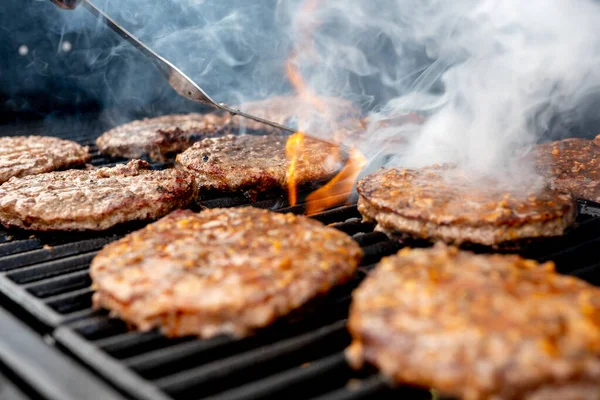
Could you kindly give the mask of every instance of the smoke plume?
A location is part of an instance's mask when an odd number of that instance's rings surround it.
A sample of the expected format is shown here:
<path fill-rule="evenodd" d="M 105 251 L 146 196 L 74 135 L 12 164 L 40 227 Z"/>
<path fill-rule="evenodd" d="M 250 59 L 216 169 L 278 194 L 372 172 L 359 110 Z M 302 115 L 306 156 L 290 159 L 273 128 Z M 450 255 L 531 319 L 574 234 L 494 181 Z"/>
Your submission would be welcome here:
<path fill-rule="evenodd" d="M 338 97 L 351 101 L 370 117 L 367 133 L 349 144 L 357 145 L 374 164 L 418 166 L 451 161 L 485 172 L 501 171 L 515 152 L 522 152 L 538 139 L 568 136 L 573 125 L 584 126 L 583 136 L 596 133 L 580 123 L 588 112 L 596 122 L 600 87 L 600 6 L 596 0 L 506 0 L 373 0 L 369 1 L 259 0 L 95 0 L 96 4 L 194 79 L 217 101 L 232 104 L 295 92 L 285 73 L 290 56 L 305 82 L 317 95 Z M 76 33 L 80 36 L 64 65 L 76 65 L 70 76 L 78 76 L 80 87 L 95 95 L 117 123 L 145 114 L 194 111 L 199 107 L 177 97 L 166 85 L 152 65 L 81 8 L 75 11 L 58 11 L 45 1 L 32 2 L 40 14 L 52 13 L 46 22 L 48 36 L 63 38 Z M 34 60 L 24 74 L 49 76 L 53 74 Z M 425 123 L 407 123 L 401 117 L 413 111 L 425 117 Z M 109 38 L 110 47 L 95 47 L 99 37 Z M 333 136 L 333 132 L 315 129 L 320 136 Z M 78 72 L 85 71 L 89 79 L 82 79 Z"/>
<path fill-rule="evenodd" d="M 434 163 L 453 162 L 484 173 L 506 173 L 509 160 L 547 133 L 554 137 L 572 134 L 566 130 L 582 116 L 578 110 L 587 107 L 594 99 L 597 106 L 600 89 L 600 36 L 595 33 L 600 22 L 600 7 L 598 2 L 587 0 L 527 1 L 471 0 L 445 1 L 398 0 L 349 3 L 344 0 L 319 2 L 317 8 L 308 10 L 304 16 L 288 6 L 282 14 L 305 20 L 304 25 L 319 19 L 324 27 L 316 31 L 312 40 L 321 57 L 307 56 L 304 69 L 312 85 L 334 94 L 361 100 L 371 106 L 369 135 L 358 144 L 371 160 L 383 151 L 382 143 L 396 143 L 384 148 L 393 156 L 391 165 L 422 166 Z M 392 120 L 414 111 L 427 117 L 425 124 L 380 124 Z M 351 85 L 355 76 L 377 79 L 376 92 L 358 91 Z M 303 32 L 292 30 L 297 39 Z"/>

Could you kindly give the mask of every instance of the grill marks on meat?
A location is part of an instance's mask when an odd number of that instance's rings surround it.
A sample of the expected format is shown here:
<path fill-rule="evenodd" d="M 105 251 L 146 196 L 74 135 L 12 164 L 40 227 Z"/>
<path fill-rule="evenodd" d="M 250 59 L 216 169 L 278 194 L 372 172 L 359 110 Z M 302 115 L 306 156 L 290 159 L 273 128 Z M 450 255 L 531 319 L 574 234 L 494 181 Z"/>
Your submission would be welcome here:
<path fill-rule="evenodd" d="M 187 210 L 174 212 L 160 220 L 105 247 L 92 261 L 91 274 L 96 292 L 93 298 L 95 307 L 106 307 L 116 315 L 144 330 L 159 326 L 167 336 L 197 335 L 201 337 L 210 337 L 224 333 L 243 336 L 270 323 L 353 276 L 362 255 L 360 247 L 347 235 L 306 217 L 283 214 L 248 207 L 244 208 L 210 209 L 197 214 Z"/>
<path fill-rule="evenodd" d="M 151 170 L 149 164 L 140 160 L 133 160 L 127 164 L 109 168 L 52 172 L 20 178 L 14 178 L 0 186 L 0 221 L 4 226 L 43 231 L 62 230 L 103 230 L 120 223 L 136 220 L 147 220 L 162 217 L 174 209 L 186 206 L 197 194 L 193 176 L 185 171 L 170 169 L 161 171 Z"/>
<path fill-rule="evenodd" d="M 91 158 L 87 148 L 71 141 L 51 137 L 39 136 L 17 136 L 0 138 L 0 184 L 6 182 L 12 177 L 19 177 L 84 165 Z"/>
<path fill-rule="evenodd" d="M 536 168 L 538 172 L 550 179 L 552 185 L 561 190 L 572 192 L 576 198 L 600 203 L 600 135 L 594 141 L 583 139 L 566 139 L 554 142 L 537 145 L 532 153 Z"/>
<path fill-rule="evenodd" d="M 233 192 L 242 191 L 256 193 L 286 186 L 289 164 L 285 152 L 286 136 L 278 135 L 229 135 L 219 138 L 209 138 L 195 144 L 185 152 L 177 156 L 177 166 L 195 174 L 200 191 L 207 190 L 216 190 Z M 340 148 L 306 136 L 296 166 L 296 182 L 300 185 L 329 178 L 335 174 L 345 161 L 339 158 Z"/>
<path fill-rule="evenodd" d="M 357 188 L 359 195 L 358 208 L 365 220 L 377 222 L 377 229 L 390 234 L 401 232 L 425 239 L 442 240 L 457 244 L 469 242 L 491 246 L 508 241 L 529 238 L 561 235 L 568 226 L 574 222 L 577 210 L 575 200 L 571 195 L 544 188 L 527 192 L 517 191 L 498 182 L 477 179 L 472 180 L 467 176 L 442 168 L 433 167 L 419 170 L 403 169 L 383 169 L 366 177 L 359 182 Z"/>
<path fill-rule="evenodd" d="M 466 400 L 485 399 L 597 399 L 600 392 L 600 290 L 578 279 L 554 273 L 552 263 L 541 264 L 515 256 L 497 255 L 477 255 L 438 244 L 433 249 L 403 250 L 396 255 L 383 259 L 353 294 L 348 325 L 353 341 L 346 354 L 354 367 L 360 367 L 363 362 L 374 364 L 387 376 L 398 382 L 436 388 L 446 395 L 458 396 Z"/>
<path fill-rule="evenodd" d="M 170 115 L 135 121 L 114 128 L 106 132 L 97 139 L 96 144 L 101 152 L 113 157 L 138 158 L 146 155 L 153 161 L 166 161 L 174 155 L 188 148 L 195 142 L 204 138 L 223 133 L 230 127 L 230 117 L 225 115 L 211 114 L 188 114 L 186 115 Z"/>
<path fill-rule="evenodd" d="M 147 156 L 154 161 L 166 161 L 187 149 L 194 143 L 205 138 L 237 133 L 244 128 L 269 134 L 282 132 L 278 129 L 246 118 L 218 112 L 204 114 L 168 115 L 155 118 L 134 121 L 114 128 L 106 132 L 97 139 L 96 144 L 101 152 L 113 157 L 138 158 Z M 282 96 L 260 101 L 250 102 L 234 107 L 251 114 L 285 125 L 295 118 L 302 120 L 315 117 L 307 114 L 300 98 L 291 96 Z M 358 120 L 358 112 L 351 103 L 340 99 L 326 98 L 325 103 L 334 120 L 345 120 L 351 118 Z"/>

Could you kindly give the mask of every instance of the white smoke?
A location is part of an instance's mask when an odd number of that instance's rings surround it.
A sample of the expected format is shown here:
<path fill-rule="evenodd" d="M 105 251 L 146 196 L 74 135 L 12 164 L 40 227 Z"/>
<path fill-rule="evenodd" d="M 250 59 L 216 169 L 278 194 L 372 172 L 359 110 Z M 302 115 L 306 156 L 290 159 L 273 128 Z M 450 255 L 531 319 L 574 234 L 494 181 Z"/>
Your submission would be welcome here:
<path fill-rule="evenodd" d="M 99 6 L 197 81 L 216 100 L 232 104 L 294 91 L 285 75 L 285 64 L 292 52 L 296 50 L 295 64 L 310 87 L 318 94 L 349 99 L 370 115 L 370 127 L 356 144 L 371 160 L 385 152 L 393 154 L 392 165 L 415 166 L 446 162 L 456 162 L 480 171 L 500 171 L 516 150 L 524 149 L 547 131 L 557 115 L 578 119 L 586 101 L 600 92 L 600 5 L 594 0 L 372 0 L 256 0 L 251 2 L 243 0 L 95 0 Z M 95 48 L 90 49 L 89 62 L 106 70 L 107 95 L 159 107 L 149 93 L 153 85 L 144 58 L 134 58 L 135 50 L 123 43 L 102 58 L 94 57 Z M 62 12 L 55 29 L 67 32 L 95 22 L 82 10 Z M 392 120 L 414 111 L 427 116 L 425 124 L 397 124 Z M 127 69 L 110 69 L 113 57 L 132 57 Z M 106 29 L 95 21 L 98 32 Z M 74 46 L 72 53 L 83 51 Z"/>
<path fill-rule="evenodd" d="M 440 75 L 445 87 L 445 91 L 422 106 L 427 107 L 438 102 L 439 108 L 423 127 L 400 163 L 421 165 L 434 162 L 453 161 L 467 165 L 479 171 L 490 172 L 502 167 L 518 148 L 531 143 L 547 129 L 550 118 L 577 107 L 590 90 L 598 89 L 600 82 L 600 36 L 593 33 L 600 22 L 600 7 L 591 1 L 539 1 L 520 3 L 509 1 L 470 1 L 461 3 L 471 3 L 462 13 L 452 15 L 457 9 L 438 4 L 441 18 L 434 18 L 429 28 L 420 32 L 421 36 L 435 44 L 438 60 L 449 60 L 450 67 Z M 421 106 L 411 94 L 393 100 L 383 114 L 403 108 L 419 110 Z M 451 61 L 460 57 L 464 59 L 455 65 Z M 451 33 L 446 29 L 450 23 L 452 27 Z"/>
<path fill-rule="evenodd" d="M 525 2 L 489 0 L 463 0 L 459 1 L 396 1 L 397 8 L 391 7 L 385 10 L 392 15 L 378 22 L 382 26 L 393 25 L 386 33 L 398 50 L 411 40 L 426 45 L 428 52 L 435 60 L 420 76 L 408 92 L 392 99 L 379 111 L 372 114 L 372 121 L 386 119 L 405 112 L 416 111 L 431 115 L 422 127 L 402 127 L 413 140 L 392 163 L 410 166 L 421 166 L 434 163 L 455 162 L 485 173 L 504 172 L 506 164 L 515 152 L 532 143 L 543 134 L 554 116 L 568 113 L 580 105 L 586 96 L 600 89 L 600 37 L 597 33 L 600 22 L 600 8 L 597 2 L 586 0 L 534 0 Z M 436 94 L 429 89 L 440 81 L 444 89 Z M 373 138 L 387 133 L 375 130 L 371 134 Z M 363 146 L 367 152 L 374 148 L 368 142 Z M 397 77 L 409 71 L 397 70 Z M 391 20 L 402 21 L 397 25 L 391 24 Z"/>
<path fill-rule="evenodd" d="M 330 0 L 306 11 L 307 24 L 319 20 L 336 29 L 317 30 L 313 37 L 314 45 L 321 50 L 318 64 L 314 56 L 306 57 L 304 69 L 312 85 L 335 95 L 369 95 L 368 91 L 356 94 L 348 84 L 349 71 L 358 76 L 375 75 L 390 97 L 381 99 L 386 104 L 371 113 L 371 125 L 367 138 L 358 145 L 372 159 L 382 151 L 382 143 L 401 136 L 409 144 L 393 144 L 385 149 L 393 155 L 392 165 L 421 166 L 436 163 L 453 162 L 484 173 L 506 173 L 506 165 L 513 156 L 540 137 L 548 129 L 551 118 L 572 113 L 593 92 L 598 93 L 600 86 L 600 5 L 592 0 L 535 0 L 524 2 L 514 0 L 397 0 L 369 2 Z M 380 123 L 414 111 L 430 116 L 423 125 L 393 125 L 382 128 Z M 304 17 L 288 5 L 286 11 L 297 19 Z M 366 56 L 364 47 L 380 49 Z M 419 56 L 419 48 L 424 48 L 429 60 Z M 301 29 L 295 36 L 302 37 Z"/>

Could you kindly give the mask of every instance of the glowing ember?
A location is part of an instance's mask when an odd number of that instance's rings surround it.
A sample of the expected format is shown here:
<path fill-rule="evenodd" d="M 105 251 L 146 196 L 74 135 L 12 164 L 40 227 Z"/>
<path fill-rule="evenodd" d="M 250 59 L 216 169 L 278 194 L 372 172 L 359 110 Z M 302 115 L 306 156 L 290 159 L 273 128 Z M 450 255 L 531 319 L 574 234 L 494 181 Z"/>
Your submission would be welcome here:
<path fill-rule="evenodd" d="M 290 205 L 295 205 L 297 201 L 297 186 L 296 179 L 297 165 L 302 149 L 304 134 L 301 132 L 296 132 L 287 139 L 286 146 L 286 156 L 289 161 L 289 165 L 288 169 L 287 178 L 288 196 Z"/>
<path fill-rule="evenodd" d="M 366 159 L 361 152 L 355 149 L 350 149 L 348 161 L 340 172 L 324 186 L 311 193 L 306 199 L 306 215 L 312 215 L 344 202 L 350 194 L 355 181 L 359 173 L 364 167 L 366 163 Z"/>

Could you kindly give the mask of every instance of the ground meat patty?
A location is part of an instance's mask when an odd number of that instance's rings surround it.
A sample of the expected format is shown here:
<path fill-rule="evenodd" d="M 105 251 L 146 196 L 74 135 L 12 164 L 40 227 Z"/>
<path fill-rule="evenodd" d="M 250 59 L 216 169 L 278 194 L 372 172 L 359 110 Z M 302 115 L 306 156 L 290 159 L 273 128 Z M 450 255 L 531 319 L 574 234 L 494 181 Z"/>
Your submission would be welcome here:
<path fill-rule="evenodd" d="M 207 190 L 263 192 L 279 187 L 285 187 L 287 183 L 289 164 L 285 151 L 287 136 L 243 135 L 228 135 L 223 137 L 206 139 L 193 145 L 190 149 L 177 156 L 177 165 L 195 174 L 200 191 Z M 298 185 L 326 179 L 334 175 L 346 159 L 340 160 L 339 148 L 309 137 L 305 137 L 296 166 L 295 178 Z"/>
<path fill-rule="evenodd" d="M 190 147 L 193 143 L 206 137 L 217 135 L 228 129 L 230 117 L 223 115 L 211 113 L 205 114 L 168 115 L 154 118 L 135 121 L 116 127 L 104 133 L 97 139 L 96 144 L 101 152 L 113 157 L 136 158 L 147 156 L 154 161 L 165 161 L 171 158 L 176 154 Z"/>
<path fill-rule="evenodd" d="M 491 246 L 508 241 L 529 238 L 561 235 L 568 226 L 575 221 L 577 210 L 576 202 L 570 194 L 562 193 L 543 187 L 530 192 L 526 190 L 518 191 L 494 180 L 477 178 L 440 167 L 417 170 L 405 169 L 383 169 L 366 177 L 359 182 L 357 188 L 359 195 L 358 208 L 365 220 L 377 222 L 377 229 L 390 234 L 401 232 L 425 239 L 441 240 L 457 244 L 468 242 Z"/>
<path fill-rule="evenodd" d="M 160 327 L 167 336 L 197 335 L 205 338 L 224 333 L 242 336 L 270 323 L 352 277 L 362 255 L 360 248 L 348 235 L 306 217 L 283 214 L 248 207 L 244 208 L 210 209 L 197 214 L 188 210 L 174 212 L 160 220 L 105 247 L 91 262 L 91 275 L 96 292 L 93 297 L 94 307 L 106 307 L 119 317 L 143 330 Z"/>
<path fill-rule="evenodd" d="M 384 258 L 353 294 L 348 324 L 353 340 L 346 353 L 351 364 L 358 368 L 364 362 L 374 364 L 393 381 L 437 388 L 443 395 L 457 396 L 466 400 L 485 399 L 569 400 L 597 399 L 600 394 L 600 290 L 583 281 L 555 273 L 553 263 L 541 264 L 512 255 L 479 255 L 438 244 L 434 248 L 413 250 L 405 249 L 393 256 Z"/>
<path fill-rule="evenodd" d="M 17 136 L 0 138 L 0 184 L 5 182 L 14 176 L 19 177 L 84 165 L 91 158 L 87 148 L 71 141 L 59 139 L 54 137 L 34 136 Z"/>
<path fill-rule="evenodd" d="M 600 202 L 600 147 L 591 140 L 573 138 L 537 145 L 532 152 L 536 168 L 541 174 L 549 178 L 553 186 L 559 189 L 572 192 L 576 198 L 597 202 Z"/>
<path fill-rule="evenodd" d="M 147 156 L 154 161 L 164 161 L 172 159 L 175 155 L 187 149 L 194 143 L 205 138 L 234 133 L 238 133 L 242 128 L 267 133 L 282 133 L 279 129 L 245 118 L 220 112 L 202 114 L 168 115 L 155 118 L 134 121 L 114 128 L 106 132 L 97 139 L 96 144 L 101 152 L 113 157 L 137 158 Z M 248 113 L 286 125 L 293 119 L 315 117 L 301 112 L 307 109 L 299 98 L 282 96 L 261 101 L 249 102 L 235 107 Z M 331 111 L 334 118 L 343 119 L 353 116 L 357 119 L 358 112 L 350 103 L 340 99 L 330 98 L 326 103 Z"/>
<path fill-rule="evenodd" d="M 176 208 L 185 206 L 197 195 L 194 177 L 185 171 L 172 169 L 160 171 L 151 170 L 149 164 L 140 160 L 133 160 L 127 164 L 109 168 L 52 172 L 20 178 L 14 178 L 0 186 L 0 221 L 4 226 L 43 231 L 60 230 L 103 230 L 119 223 L 135 220 L 145 220 L 159 218 Z"/>

